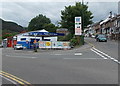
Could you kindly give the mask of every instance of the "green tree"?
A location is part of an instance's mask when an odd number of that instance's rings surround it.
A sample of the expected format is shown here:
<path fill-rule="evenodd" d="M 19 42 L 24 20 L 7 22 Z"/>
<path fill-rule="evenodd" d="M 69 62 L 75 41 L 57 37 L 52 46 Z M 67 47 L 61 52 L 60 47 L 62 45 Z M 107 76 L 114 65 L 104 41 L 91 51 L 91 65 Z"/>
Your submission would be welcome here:
<path fill-rule="evenodd" d="M 28 29 L 29 31 L 34 30 L 40 30 L 44 28 L 44 25 L 49 24 L 51 23 L 50 19 L 45 16 L 44 16 L 41 14 L 35 17 L 29 22 Z"/>
<path fill-rule="evenodd" d="M 89 11 L 88 10 L 88 6 L 79 2 L 76 2 L 75 6 L 68 5 L 70 6 L 66 7 L 65 5 L 65 10 L 62 10 L 61 13 L 61 20 L 62 18 L 61 23 L 62 27 L 67 28 L 68 28 L 71 33 L 74 34 L 75 22 L 74 24 L 75 20 L 75 17 L 77 17 L 81 16 L 82 18 L 82 30 L 84 30 L 84 26 L 85 27 L 90 24 L 92 23 L 92 19 L 93 17 L 91 12 Z"/>
<path fill-rule="evenodd" d="M 51 23 L 47 24 L 44 25 L 45 30 L 49 31 L 50 32 L 56 32 L 57 27 L 55 27 L 55 25 Z"/>
<path fill-rule="evenodd" d="M 5 38 L 14 36 L 18 34 L 19 33 L 16 32 L 12 33 L 7 33 L 3 35 L 2 34 L 2 39 L 6 39 Z"/>

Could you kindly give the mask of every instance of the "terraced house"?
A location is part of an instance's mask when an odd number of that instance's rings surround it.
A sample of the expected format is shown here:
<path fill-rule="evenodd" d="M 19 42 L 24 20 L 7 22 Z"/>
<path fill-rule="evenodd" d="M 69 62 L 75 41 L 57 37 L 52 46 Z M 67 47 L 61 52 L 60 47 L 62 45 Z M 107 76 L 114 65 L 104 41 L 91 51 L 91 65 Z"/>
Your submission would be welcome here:
<path fill-rule="evenodd" d="M 99 34 L 105 34 L 109 39 L 114 40 L 118 40 L 120 36 L 120 14 L 116 15 L 112 16 L 112 15 L 105 19 L 105 20 L 98 22 L 95 23 L 91 25 L 86 29 L 90 30 L 87 32 L 90 32 L 92 30 L 93 33 L 88 33 L 93 35 L 94 33 L 94 35 Z"/>

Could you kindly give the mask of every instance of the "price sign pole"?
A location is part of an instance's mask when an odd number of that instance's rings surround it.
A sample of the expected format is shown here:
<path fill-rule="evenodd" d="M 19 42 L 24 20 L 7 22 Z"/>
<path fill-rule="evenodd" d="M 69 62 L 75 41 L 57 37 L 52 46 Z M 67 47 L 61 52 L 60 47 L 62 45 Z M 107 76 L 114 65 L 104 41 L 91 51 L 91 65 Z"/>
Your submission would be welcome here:
<path fill-rule="evenodd" d="M 77 38 L 78 43 L 80 44 L 80 37 L 82 34 L 82 28 L 81 21 L 81 17 L 75 17 L 75 35 Z"/>

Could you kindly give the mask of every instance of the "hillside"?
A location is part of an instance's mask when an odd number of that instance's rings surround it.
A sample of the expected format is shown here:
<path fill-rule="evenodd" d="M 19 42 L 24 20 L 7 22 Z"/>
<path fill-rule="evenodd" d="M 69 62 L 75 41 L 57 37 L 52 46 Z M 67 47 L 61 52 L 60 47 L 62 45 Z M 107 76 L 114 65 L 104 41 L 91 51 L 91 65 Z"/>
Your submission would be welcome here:
<path fill-rule="evenodd" d="M 2 35 L 3 34 L 7 33 L 20 32 L 25 30 L 23 27 L 14 22 L 9 21 L 5 21 L 2 19 L 0 19 L 0 22 L 2 22 L 2 28 L 1 27 L 0 29 L 2 29 Z"/>

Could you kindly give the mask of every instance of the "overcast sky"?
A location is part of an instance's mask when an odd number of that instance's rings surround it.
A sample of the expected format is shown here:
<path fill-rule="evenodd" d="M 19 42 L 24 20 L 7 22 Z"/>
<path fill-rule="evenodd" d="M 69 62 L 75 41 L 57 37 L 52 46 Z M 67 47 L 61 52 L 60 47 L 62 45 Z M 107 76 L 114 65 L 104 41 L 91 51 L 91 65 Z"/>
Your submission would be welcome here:
<path fill-rule="evenodd" d="M 13 21 L 25 27 L 27 27 L 31 19 L 36 16 L 40 14 L 46 15 L 47 17 L 51 19 L 52 23 L 56 24 L 57 21 L 60 21 L 61 17 L 60 19 L 61 14 L 61 10 L 64 10 L 64 7 L 67 6 L 71 5 L 75 5 L 75 2 L 2 2 L 1 7 L 0 5 L 0 10 L 2 10 L 2 15 L 0 15 L 0 19 L 1 18 L 5 20 Z M 99 21 L 102 19 L 104 19 L 108 17 L 110 11 L 114 12 L 112 13 L 115 14 L 113 13 L 118 13 L 118 3 L 116 2 L 90 2 L 88 3 L 89 9 L 93 14 L 94 18 L 93 19 L 94 22 Z"/>

